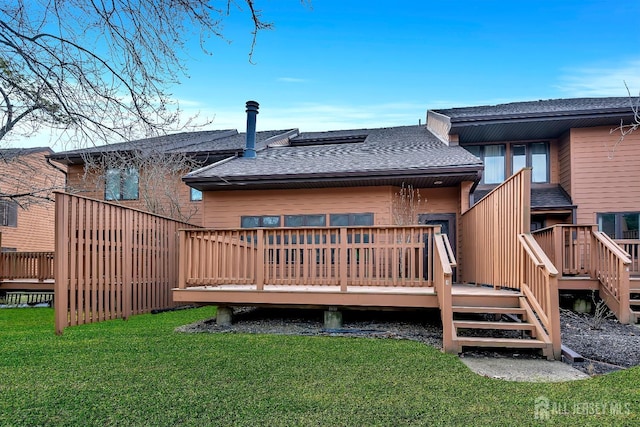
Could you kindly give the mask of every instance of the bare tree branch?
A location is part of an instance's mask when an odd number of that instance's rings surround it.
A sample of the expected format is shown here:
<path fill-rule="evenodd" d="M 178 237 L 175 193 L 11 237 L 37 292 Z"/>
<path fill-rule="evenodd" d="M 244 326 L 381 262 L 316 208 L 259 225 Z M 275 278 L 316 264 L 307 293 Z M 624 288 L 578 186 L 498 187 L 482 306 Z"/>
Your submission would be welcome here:
<path fill-rule="evenodd" d="M 182 57 L 194 35 L 199 36 L 201 49 L 209 37 L 223 38 L 223 21 L 232 13 L 247 13 L 253 26 L 250 61 L 253 53 L 258 32 L 273 27 L 263 20 L 254 0 L 65 0 L 0 0 L 0 142 L 11 136 L 28 136 L 43 128 L 57 129 L 64 133 L 66 139 L 78 146 L 94 145 L 157 135 L 180 129 L 179 104 L 171 99 L 168 88 L 187 72 Z"/>
<path fill-rule="evenodd" d="M 626 124 L 621 119 L 620 125 L 610 131 L 610 134 L 616 133 L 620 133 L 619 139 L 616 142 L 609 150 L 609 159 L 612 159 L 618 146 L 622 143 L 626 136 L 637 130 L 640 126 L 640 94 L 635 99 L 631 94 L 631 92 L 626 82 L 624 82 L 627 92 L 630 104 L 630 109 L 633 113 L 633 118 L 631 122 Z"/>

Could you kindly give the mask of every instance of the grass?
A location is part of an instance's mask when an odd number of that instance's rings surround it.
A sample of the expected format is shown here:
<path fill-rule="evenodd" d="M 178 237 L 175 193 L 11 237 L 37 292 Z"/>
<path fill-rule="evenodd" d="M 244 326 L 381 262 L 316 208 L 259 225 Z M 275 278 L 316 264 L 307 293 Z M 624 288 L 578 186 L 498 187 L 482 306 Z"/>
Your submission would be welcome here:
<path fill-rule="evenodd" d="M 0 425 L 198 425 L 355 425 L 551 425 L 638 425 L 640 421 L 640 367 L 582 381 L 551 384 L 515 383 L 480 377 L 468 370 L 457 358 L 416 342 L 355 338 L 275 336 L 235 334 L 181 334 L 173 332 L 175 327 L 214 315 L 215 308 L 205 308 L 134 317 L 127 321 L 120 320 L 68 328 L 63 336 L 54 336 L 53 309 L 0 309 Z M 541 395 L 549 400 L 553 411 L 550 421 L 536 420 L 534 414 L 536 401 Z"/>

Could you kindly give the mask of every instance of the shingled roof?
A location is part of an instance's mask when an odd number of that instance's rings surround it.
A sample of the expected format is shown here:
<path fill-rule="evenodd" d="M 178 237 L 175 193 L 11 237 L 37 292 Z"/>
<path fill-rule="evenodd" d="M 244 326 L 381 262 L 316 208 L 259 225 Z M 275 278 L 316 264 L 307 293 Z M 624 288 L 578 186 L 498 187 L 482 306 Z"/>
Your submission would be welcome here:
<path fill-rule="evenodd" d="M 396 185 L 404 182 L 422 186 L 454 185 L 463 180 L 477 182 L 483 166 L 479 159 L 460 147 L 451 147 L 442 142 L 423 126 L 407 126 L 386 128 L 304 133 L 292 138 L 289 145 L 269 148 L 260 151 L 255 159 L 239 157 L 223 161 L 190 173 L 183 178 L 190 186 L 203 190 L 234 188 L 304 188 L 355 185 Z"/>
<path fill-rule="evenodd" d="M 572 209 L 576 207 L 572 202 L 570 196 L 558 185 L 542 187 L 537 188 L 533 187 L 531 190 L 531 211 L 567 209 Z M 476 203 L 488 194 L 493 189 L 484 189 L 482 190 L 477 190 L 473 193 L 474 203 Z"/>
<path fill-rule="evenodd" d="M 555 99 L 447 109 L 430 110 L 427 115 L 428 124 L 432 121 L 440 122 L 439 126 L 430 125 L 442 131 L 444 126 L 448 135 L 457 135 L 460 143 L 483 142 L 534 139 L 546 139 L 557 138 L 569 129 L 599 126 L 618 126 L 622 122 L 628 123 L 634 119 L 633 108 L 640 106 L 640 97 L 609 97 L 607 98 L 587 98 Z M 447 135 L 439 135 L 446 140 Z"/>
<path fill-rule="evenodd" d="M 48 154 L 53 153 L 53 150 L 49 147 L 28 147 L 24 148 L 8 148 L 0 149 L 0 159 L 3 160 L 8 161 L 17 157 L 23 156 L 35 153 L 44 152 Z"/>
<path fill-rule="evenodd" d="M 432 110 L 450 118 L 452 122 L 471 121 L 476 121 L 484 119 L 494 119 L 499 118 L 503 119 L 529 117 L 554 117 L 566 115 L 586 114 L 612 112 L 629 112 L 633 106 L 638 106 L 639 98 L 619 97 L 608 97 L 606 98 L 584 98 L 554 99 L 479 106 Z"/>
<path fill-rule="evenodd" d="M 245 141 L 245 133 L 239 133 L 236 129 L 186 132 L 130 141 L 61 152 L 48 156 L 54 161 L 65 164 L 72 164 L 83 163 L 83 158 L 88 155 L 98 156 L 108 153 L 134 151 L 151 151 L 167 153 L 183 153 L 198 156 L 211 156 L 228 157 L 240 152 L 244 149 Z M 256 143 L 264 145 L 281 136 L 285 137 L 291 134 L 292 130 L 271 130 L 256 133 Z"/>

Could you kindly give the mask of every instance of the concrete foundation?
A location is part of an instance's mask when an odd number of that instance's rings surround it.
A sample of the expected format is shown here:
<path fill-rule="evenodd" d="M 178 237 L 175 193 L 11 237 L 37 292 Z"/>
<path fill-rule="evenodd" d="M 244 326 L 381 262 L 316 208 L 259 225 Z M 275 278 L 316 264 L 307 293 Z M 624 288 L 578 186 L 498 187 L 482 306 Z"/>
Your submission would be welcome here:
<path fill-rule="evenodd" d="M 342 329 L 342 313 L 333 307 L 328 310 L 324 312 L 324 329 Z"/>
<path fill-rule="evenodd" d="M 589 301 L 585 299 L 576 299 L 573 306 L 573 310 L 580 313 L 590 313 L 592 309 L 592 303 Z"/>
<path fill-rule="evenodd" d="M 225 306 L 217 306 L 216 324 L 219 326 L 230 326 L 232 323 L 233 311 L 231 307 Z"/>

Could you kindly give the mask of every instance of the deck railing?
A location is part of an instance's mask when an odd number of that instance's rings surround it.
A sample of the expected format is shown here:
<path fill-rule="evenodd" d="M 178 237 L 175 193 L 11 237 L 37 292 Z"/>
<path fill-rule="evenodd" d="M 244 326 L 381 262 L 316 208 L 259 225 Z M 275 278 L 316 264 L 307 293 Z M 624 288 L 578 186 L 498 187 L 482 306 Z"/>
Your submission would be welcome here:
<path fill-rule="evenodd" d="M 595 255 L 594 272 L 605 291 L 602 297 L 621 323 L 629 323 L 630 319 L 629 292 L 629 265 L 631 265 L 631 261 L 626 253 L 612 240 L 605 233 L 598 231 L 594 231 L 593 234 L 595 249 Z"/>
<path fill-rule="evenodd" d="M 537 336 L 543 340 L 547 334 L 552 345 L 554 358 L 559 360 L 561 349 L 561 342 L 558 287 L 557 282 L 558 271 L 542 249 L 531 235 L 526 232 L 518 236 L 521 247 L 520 251 L 523 267 L 522 271 L 521 290 L 527 298 L 528 306 L 534 311 L 528 316 L 537 316 L 544 327 L 545 331 L 537 331 Z"/>
<path fill-rule="evenodd" d="M 447 236 L 442 234 L 435 234 L 434 240 L 433 281 L 439 304 L 443 328 L 443 351 L 450 353 L 458 353 L 459 350 L 454 343 L 454 334 L 455 328 L 453 323 L 452 300 L 452 279 L 453 269 L 456 265 L 456 261 Z"/>
<path fill-rule="evenodd" d="M 518 235 L 530 231 L 530 193 L 531 169 L 525 167 L 491 192 L 461 216 L 462 236 L 462 281 L 480 284 L 490 284 L 497 287 L 519 288 L 521 261 L 517 255 L 519 246 Z"/>
<path fill-rule="evenodd" d="M 597 225 L 557 225 L 533 232 L 533 235 L 564 276 L 584 276 L 599 280 L 601 284 L 601 296 L 620 321 L 626 324 L 629 320 L 629 271 L 634 262 L 634 258 L 630 257 L 630 252 L 637 254 L 637 246 L 640 242 L 631 241 L 627 246 L 620 247 L 604 233 L 597 230 Z"/>
<path fill-rule="evenodd" d="M 640 276 L 640 240 L 636 239 L 615 239 L 615 243 L 623 249 L 626 253 L 631 262 L 629 266 L 630 276 Z"/>
<path fill-rule="evenodd" d="M 55 291 L 56 333 L 60 334 L 66 326 L 127 317 L 173 306 L 171 289 L 177 286 L 177 264 L 178 228 L 189 228 L 189 224 L 108 203 L 68 194 L 56 193 L 56 234 Z"/>
<path fill-rule="evenodd" d="M 0 255 L 0 280 L 11 280 L 28 279 L 42 281 L 54 278 L 54 252 L 2 252 Z"/>
<path fill-rule="evenodd" d="M 596 225 L 556 225 L 532 232 L 536 241 L 564 275 L 582 275 L 589 276 L 593 268 L 592 264 L 593 260 L 592 253 L 592 232 L 598 229 Z"/>
<path fill-rule="evenodd" d="M 429 254 L 433 253 L 432 236 L 440 227 L 426 226 L 375 226 L 371 227 L 333 227 L 323 228 L 313 227 L 268 229 L 198 230 L 180 230 L 179 288 L 208 285 L 231 284 L 255 284 L 259 291 L 266 285 L 335 285 L 346 291 L 348 286 L 432 286 L 432 269 Z"/>

